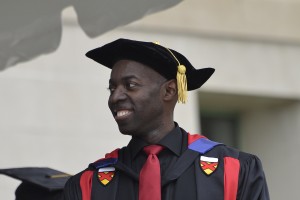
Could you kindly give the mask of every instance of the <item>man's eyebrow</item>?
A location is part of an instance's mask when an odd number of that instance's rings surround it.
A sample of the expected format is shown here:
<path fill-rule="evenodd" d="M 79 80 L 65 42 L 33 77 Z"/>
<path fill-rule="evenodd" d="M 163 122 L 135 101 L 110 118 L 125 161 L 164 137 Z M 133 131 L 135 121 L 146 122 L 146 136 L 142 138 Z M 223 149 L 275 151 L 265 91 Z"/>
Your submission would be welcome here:
<path fill-rule="evenodd" d="M 128 75 L 121 78 L 122 81 L 126 81 L 131 79 L 135 79 L 140 80 L 137 76 L 133 75 Z M 111 79 L 109 79 L 109 84 L 113 84 L 115 81 Z"/>
<path fill-rule="evenodd" d="M 134 75 L 130 75 L 122 77 L 122 80 L 137 79 L 140 79 Z"/>

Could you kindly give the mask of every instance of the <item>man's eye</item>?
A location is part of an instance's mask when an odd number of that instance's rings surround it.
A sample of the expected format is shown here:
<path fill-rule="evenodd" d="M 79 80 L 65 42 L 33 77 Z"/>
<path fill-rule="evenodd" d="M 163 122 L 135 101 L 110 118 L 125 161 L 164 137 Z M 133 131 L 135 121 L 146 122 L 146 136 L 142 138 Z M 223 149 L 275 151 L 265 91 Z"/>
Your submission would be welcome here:
<path fill-rule="evenodd" d="M 135 83 L 128 83 L 127 86 L 127 88 L 132 88 L 138 85 Z"/>
<path fill-rule="evenodd" d="M 129 83 L 129 87 L 133 87 L 137 85 L 134 83 Z"/>

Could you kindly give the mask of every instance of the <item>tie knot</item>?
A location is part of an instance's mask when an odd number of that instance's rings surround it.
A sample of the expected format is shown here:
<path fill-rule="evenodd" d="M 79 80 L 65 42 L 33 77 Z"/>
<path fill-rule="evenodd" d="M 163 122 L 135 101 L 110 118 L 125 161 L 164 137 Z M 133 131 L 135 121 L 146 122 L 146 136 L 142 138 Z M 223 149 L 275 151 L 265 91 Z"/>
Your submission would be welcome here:
<path fill-rule="evenodd" d="M 160 153 L 161 150 L 163 150 L 163 147 L 159 145 L 148 145 L 150 146 L 145 146 L 143 149 L 144 151 L 147 155 L 152 154 L 156 155 Z"/>

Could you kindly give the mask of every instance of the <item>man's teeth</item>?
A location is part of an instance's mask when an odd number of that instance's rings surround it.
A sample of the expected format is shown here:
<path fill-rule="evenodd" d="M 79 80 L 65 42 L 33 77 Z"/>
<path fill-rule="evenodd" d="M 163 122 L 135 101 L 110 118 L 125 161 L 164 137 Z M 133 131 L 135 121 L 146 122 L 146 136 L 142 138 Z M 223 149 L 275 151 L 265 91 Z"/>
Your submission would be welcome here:
<path fill-rule="evenodd" d="M 118 117 L 120 117 L 128 114 L 130 112 L 128 111 L 118 111 L 117 114 Z"/>

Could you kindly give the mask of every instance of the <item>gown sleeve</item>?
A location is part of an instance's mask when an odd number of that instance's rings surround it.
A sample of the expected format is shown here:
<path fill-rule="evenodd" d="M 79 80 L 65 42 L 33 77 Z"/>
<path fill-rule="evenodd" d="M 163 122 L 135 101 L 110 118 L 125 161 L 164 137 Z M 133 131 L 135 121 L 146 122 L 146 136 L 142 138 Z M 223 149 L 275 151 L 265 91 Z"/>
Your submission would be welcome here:
<path fill-rule="evenodd" d="M 80 185 L 80 178 L 81 174 L 76 174 L 78 175 L 73 176 L 69 179 L 65 185 L 64 190 L 64 200 L 82 200 L 82 197 Z"/>
<path fill-rule="evenodd" d="M 241 152 L 239 157 L 240 163 L 240 172 L 239 177 L 238 194 L 237 199 L 240 200 L 269 200 L 269 194 L 266 180 L 264 172 L 262 166 L 261 162 L 257 156 Z"/>

